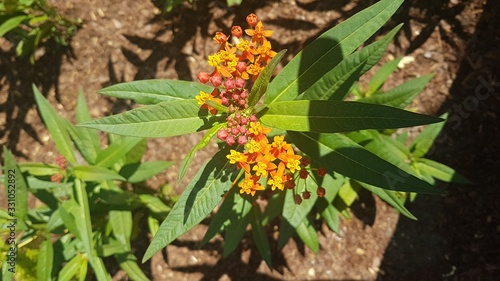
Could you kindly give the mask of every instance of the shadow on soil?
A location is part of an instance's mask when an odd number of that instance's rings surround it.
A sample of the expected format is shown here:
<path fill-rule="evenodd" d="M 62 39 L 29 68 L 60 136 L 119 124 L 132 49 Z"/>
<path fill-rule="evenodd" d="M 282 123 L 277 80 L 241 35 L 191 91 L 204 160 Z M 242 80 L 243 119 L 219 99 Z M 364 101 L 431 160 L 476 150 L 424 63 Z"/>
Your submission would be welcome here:
<path fill-rule="evenodd" d="M 450 194 L 444 197 L 428 196 L 419 196 L 408 208 L 420 221 L 413 221 L 401 216 L 395 233 L 390 244 L 386 250 L 378 280 L 496 280 L 500 273 L 500 240 L 498 239 L 500 222 L 500 197 L 499 186 L 500 148 L 498 142 L 500 131 L 498 116 L 500 105 L 500 80 L 498 76 L 500 61 L 500 17 L 498 17 L 499 7 L 495 0 L 488 0 L 476 28 L 476 33 L 469 39 L 464 57 L 450 91 L 450 97 L 442 106 L 439 113 L 450 112 L 449 120 L 441 135 L 437 140 L 429 156 L 454 168 L 476 184 L 468 186 L 452 184 L 443 186 Z"/>

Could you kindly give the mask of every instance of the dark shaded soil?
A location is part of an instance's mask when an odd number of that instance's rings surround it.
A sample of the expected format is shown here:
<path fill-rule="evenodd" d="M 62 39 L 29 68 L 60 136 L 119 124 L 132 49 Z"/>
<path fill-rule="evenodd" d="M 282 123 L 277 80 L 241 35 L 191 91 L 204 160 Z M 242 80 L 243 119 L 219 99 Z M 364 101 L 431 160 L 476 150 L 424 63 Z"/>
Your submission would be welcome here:
<path fill-rule="evenodd" d="M 400 217 L 382 202 L 369 196 L 362 196 L 354 206 L 356 218 L 342 223 L 341 237 L 323 228 L 320 237 L 321 250 L 316 256 L 294 240 L 273 256 L 274 267 L 273 272 L 262 262 L 250 237 L 246 236 L 237 251 L 227 258 L 222 258 L 222 238 L 217 238 L 200 250 L 198 244 L 207 229 L 205 225 L 198 226 L 143 266 L 147 274 L 154 280 L 456 280 L 496 280 L 500 272 L 500 231 L 499 152 L 500 127 L 498 120 L 500 101 L 499 93 L 500 37 L 499 2 L 494 0 L 447 0 L 431 1 L 415 0 L 406 2 L 389 26 L 405 21 L 404 29 L 389 49 L 384 60 L 403 55 L 411 56 L 416 60 L 397 72 L 388 85 L 396 85 L 410 78 L 430 73 L 437 74 L 414 105 L 424 112 L 435 115 L 450 111 L 449 122 L 429 157 L 456 168 L 476 184 L 470 186 L 446 185 L 449 195 L 445 197 L 420 196 L 408 207 L 420 220 L 413 221 Z M 248 13 L 255 12 L 274 33 L 272 39 L 274 49 L 289 49 L 286 62 L 316 36 L 375 1 L 322 1 L 306 0 L 246 1 L 240 6 L 227 8 L 222 1 L 199 1 L 196 10 L 186 4 L 167 17 L 162 16 L 150 1 L 53 1 L 67 16 L 82 18 L 85 24 L 75 37 L 69 49 L 63 49 L 49 43 L 39 54 L 36 65 L 15 57 L 13 47 L 0 38 L 0 143 L 13 151 L 18 161 L 52 161 L 55 157 L 53 145 L 37 114 L 31 92 L 31 83 L 36 84 L 61 114 L 73 120 L 78 88 L 83 88 L 95 118 L 131 108 L 131 103 L 106 98 L 96 93 L 103 87 L 120 82 L 154 78 L 194 80 L 200 70 L 208 70 L 205 58 L 216 50 L 211 38 L 216 30 L 228 31 L 232 24 L 241 24 Z M 147 160 L 172 160 L 178 163 L 201 136 L 191 136 L 150 140 Z M 149 182 L 154 187 L 176 181 L 177 166 Z M 216 149 L 214 145 L 201 154 L 184 183 Z M 142 254 L 149 240 L 145 239 L 138 242 L 138 257 Z M 115 280 L 126 280 L 122 271 L 116 271 Z M 175 190 L 182 192 L 182 185 Z"/>

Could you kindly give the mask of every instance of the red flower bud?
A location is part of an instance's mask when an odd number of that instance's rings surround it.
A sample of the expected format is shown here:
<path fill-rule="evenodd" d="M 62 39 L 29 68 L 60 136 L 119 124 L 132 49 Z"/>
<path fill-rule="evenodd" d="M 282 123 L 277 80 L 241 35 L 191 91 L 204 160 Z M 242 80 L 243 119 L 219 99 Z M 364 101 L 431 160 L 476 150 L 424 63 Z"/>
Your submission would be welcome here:
<path fill-rule="evenodd" d="M 197 77 L 198 77 L 198 79 L 201 83 L 205 84 L 206 83 L 210 80 L 210 74 L 206 72 L 200 72 Z"/>
<path fill-rule="evenodd" d="M 302 199 L 300 195 L 296 194 L 295 196 L 294 194 L 294 200 L 297 205 L 300 205 L 302 203 Z"/>
<path fill-rule="evenodd" d="M 323 177 L 325 176 L 327 172 L 325 168 L 321 167 L 322 168 L 319 168 L 317 172 L 318 172 L 318 176 Z"/>
<path fill-rule="evenodd" d="M 257 23 L 257 16 L 253 13 L 249 14 L 246 18 L 247 24 L 252 27 L 256 25 Z"/>
<path fill-rule="evenodd" d="M 233 26 L 231 30 L 231 34 L 236 37 L 239 38 L 242 36 L 243 32 L 242 28 L 239 26 Z"/>
<path fill-rule="evenodd" d="M 302 194 L 302 196 L 305 200 L 310 199 L 311 195 L 312 194 L 308 191 L 304 191 Z"/>
<path fill-rule="evenodd" d="M 318 187 L 317 191 L 317 195 L 320 197 L 323 197 L 326 193 L 326 192 L 325 188 L 321 187 Z"/>
<path fill-rule="evenodd" d="M 215 87 L 219 87 L 222 83 L 222 77 L 219 75 L 215 75 L 213 76 L 212 76 L 210 80 L 213 86 Z"/>

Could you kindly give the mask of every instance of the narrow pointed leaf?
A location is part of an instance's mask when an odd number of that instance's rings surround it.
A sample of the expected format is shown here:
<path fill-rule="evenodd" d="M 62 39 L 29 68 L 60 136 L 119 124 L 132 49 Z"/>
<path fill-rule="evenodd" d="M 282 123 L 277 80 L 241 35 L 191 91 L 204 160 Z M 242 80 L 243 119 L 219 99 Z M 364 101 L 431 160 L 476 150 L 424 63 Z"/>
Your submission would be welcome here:
<path fill-rule="evenodd" d="M 45 98 L 39 91 L 35 85 L 32 86 L 36 102 L 41 116 L 47 128 L 50 133 L 55 144 L 59 152 L 71 163 L 76 163 L 76 159 L 74 155 L 74 151 L 66 125 L 63 118 L 59 115 Z"/>
<path fill-rule="evenodd" d="M 410 104 L 422 91 L 434 75 L 426 75 L 414 79 L 409 81 L 394 88 L 387 92 L 382 94 L 374 95 L 364 98 L 357 100 L 360 102 L 375 104 L 380 104 L 400 108 L 404 108 Z"/>
<path fill-rule="evenodd" d="M 376 187 L 372 185 L 361 182 L 355 182 L 360 185 L 364 188 L 368 190 L 379 197 L 393 207 L 402 214 L 411 219 L 416 220 L 418 219 L 404 206 L 404 199 L 398 198 L 397 192 L 384 189 Z"/>
<path fill-rule="evenodd" d="M 261 118 L 262 123 L 271 127 L 287 130 L 303 132 L 312 132 L 327 133 L 344 132 L 368 129 L 384 129 L 408 127 L 438 122 L 443 120 L 439 118 L 415 113 L 387 106 L 354 102 L 334 101 L 318 101 L 301 100 L 293 101 L 277 102 L 269 106 L 268 110 Z"/>
<path fill-rule="evenodd" d="M 129 99 L 141 104 L 156 104 L 164 101 L 168 101 L 184 99 L 193 99 L 198 95 L 200 91 L 208 92 L 212 92 L 213 88 L 212 86 L 204 85 L 199 83 L 177 80 L 163 80 L 155 79 L 153 80 L 145 80 L 123 83 L 110 86 L 101 90 L 100 93 L 106 95 L 124 99 Z"/>
<path fill-rule="evenodd" d="M 91 121 L 78 124 L 79 126 L 98 129 L 107 132 L 122 135 L 141 137 L 166 137 L 186 134 L 195 132 L 210 128 L 215 121 L 215 117 L 205 110 L 201 110 L 195 98 L 185 100 L 177 100 L 159 103 L 155 105 L 138 108 L 119 114 Z"/>
<path fill-rule="evenodd" d="M 312 159 L 316 159 L 328 169 L 330 169 L 350 178 L 368 183 L 385 189 L 408 192 L 414 192 L 436 194 L 442 194 L 442 192 L 436 189 L 431 185 L 409 174 L 390 163 L 373 154 L 343 135 L 337 134 L 314 134 L 295 132 L 289 131 L 289 135 L 300 150 L 309 155 Z"/>
<path fill-rule="evenodd" d="M 424 172 L 435 178 L 445 182 L 450 182 L 466 184 L 471 184 L 471 182 L 466 178 L 458 173 L 452 168 L 444 164 L 434 161 L 430 159 L 421 158 L 416 162 L 414 163 L 419 170 Z"/>
<path fill-rule="evenodd" d="M 371 79 L 368 83 L 367 88 L 368 86 L 368 91 L 367 96 L 371 96 L 372 94 L 376 94 L 383 85 L 388 78 L 393 74 L 402 58 L 402 56 L 384 64 L 376 73 Z"/>
<path fill-rule="evenodd" d="M 128 137 L 123 139 L 119 142 L 115 142 L 110 145 L 104 150 L 99 153 L 96 159 L 96 166 L 103 167 L 107 167 L 105 168 L 111 167 L 117 162 L 126 156 L 128 152 L 132 150 L 136 145 L 142 141 L 142 138 Z"/>
<path fill-rule="evenodd" d="M 378 63 L 388 45 L 397 32 L 398 32 L 402 25 L 399 25 L 381 39 L 367 46 L 361 50 L 355 52 L 342 61 L 336 66 L 329 71 L 300 95 L 298 98 L 308 100 L 343 100 L 351 87 L 359 78 L 362 75 Z"/>
<path fill-rule="evenodd" d="M 262 214 L 259 208 L 252 208 L 252 212 L 250 214 L 250 220 L 252 227 L 252 236 L 254 240 L 256 246 L 263 260 L 265 261 L 269 268 L 272 268 L 271 256 L 271 252 L 269 243 L 268 236 L 265 231 L 265 230 L 260 223 L 262 219 Z"/>
<path fill-rule="evenodd" d="M 141 182 L 146 180 L 162 172 L 173 165 L 174 162 L 170 161 L 151 161 L 149 162 L 128 164 L 123 166 L 120 171 L 120 175 L 124 177 L 128 182 L 135 183 Z"/>
<path fill-rule="evenodd" d="M 97 181 L 116 180 L 120 180 L 125 181 L 125 178 L 120 175 L 112 170 L 106 168 L 95 166 L 74 166 L 74 176 L 84 181 Z"/>
<path fill-rule="evenodd" d="M 410 150 L 413 157 L 417 159 L 422 157 L 426 155 L 429 151 L 434 143 L 435 140 L 439 134 L 442 130 L 446 122 L 439 123 L 430 125 L 423 130 L 412 142 L 410 146 Z M 441 116 L 442 118 L 446 119 L 448 114 L 447 113 Z"/>
<path fill-rule="evenodd" d="M 77 255 L 67 262 L 58 274 L 58 278 L 57 280 L 63 281 L 67 281 L 74 280 L 73 277 L 75 277 L 80 271 L 81 265 L 84 261 L 84 258 L 82 254 L 77 254 Z"/>
<path fill-rule="evenodd" d="M 225 127 L 228 123 L 223 123 L 212 126 L 208 131 L 200 141 L 200 142 L 193 147 L 183 159 L 180 165 L 178 174 L 177 185 L 179 185 L 184 177 L 187 171 L 197 152 L 207 146 L 212 138 L 212 137 L 216 135 L 219 130 Z"/>
<path fill-rule="evenodd" d="M 300 238 L 314 253 L 318 253 L 319 249 L 319 240 L 318 236 L 317 231 L 314 226 L 312 220 L 308 217 L 306 217 L 300 225 L 296 228 L 296 232 L 297 234 Z"/>
<path fill-rule="evenodd" d="M 301 51 L 293 60 L 289 62 L 270 84 L 268 90 L 264 103 L 269 105 L 275 102 L 295 99 L 299 95 L 312 85 L 327 72 L 355 50 L 385 24 L 385 23 L 396 11 L 402 3 L 402 0 L 383 0 L 358 13 L 350 18 L 324 33 L 313 42 Z"/>
<path fill-rule="evenodd" d="M 54 250 L 53 247 L 52 242 L 49 235 L 42 244 L 40 251 L 38 255 L 37 270 L 37 280 L 49 281 L 52 280 L 51 271 L 52 273 L 53 263 Z"/>
<path fill-rule="evenodd" d="M 271 61 L 270 61 L 259 75 L 252 87 L 251 91 L 248 98 L 248 102 L 249 106 L 254 106 L 261 98 L 265 94 L 272 75 L 275 69 L 278 64 L 282 59 L 286 52 L 286 50 L 282 50 L 275 55 Z"/>
<path fill-rule="evenodd" d="M 114 236 L 122 245 L 124 251 L 131 251 L 130 239 L 132 231 L 132 215 L 131 211 L 123 210 L 111 210 L 109 213 L 109 222 L 112 228 Z"/>
<path fill-rule="evenodd" d="M 144 273 L 137 263 L 137 261 L 134 255 L 130 254 L 119 254 L 121 255 L 117 255 L 117 260 L 120 266 L 127 274 L 130 279 L 136 281 L 148 281 L 150 280 Z"/>
<path fill-rule="evenodd" d="M 215 207 L 221 200 L 223 195 L 231 187 L 231 178 L 227 171 L 230 165 L 226 157 L 228 151 L 222 150 L 211 159 L 208 163 L 204 165 L 186 188 L 168 216 L 162 223 L 158 231 L 143 257 L 143 262 L 149 259 L 158 251 L 165 247 L 175 239 L 189 230 L 204 219 Z"/>

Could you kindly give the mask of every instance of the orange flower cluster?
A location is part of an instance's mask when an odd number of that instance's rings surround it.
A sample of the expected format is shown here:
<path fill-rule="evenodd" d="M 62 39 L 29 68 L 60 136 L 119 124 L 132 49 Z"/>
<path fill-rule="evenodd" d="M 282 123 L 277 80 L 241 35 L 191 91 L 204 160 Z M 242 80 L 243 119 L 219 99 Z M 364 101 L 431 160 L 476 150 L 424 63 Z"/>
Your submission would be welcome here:
<path fill-rule="evenodd" d="M 273 190 L 295 189 L 295 180 L 305 179 L 309 174 L 305 167 L 309 165 L 309 160 L 297 155 L 291 145 L 284 140 L 284 136 L 275 136 L 271 144 L 266 136 L 272 129 L 263 127 L 248 105 L 249 92 L 245 87 L 248 79 L 255 80 L 264 68 L 276 54 L 272 49 L 271 44 L 266 38 L 272 35 L 272 31 L 266 30 L 255 14 L 250 14 L 246 19 L 248 24 L 251 28 L 244 31 L 252 39 L 248 40 L 242 39 L 243 29 L 239 26 L 233 26 L 231 30 L 233 44 L 228 41 L 229 37 L 218 31 L 213 39 L 221 47 L 217 53 L 208 57 L 208 64 L 214 68 L 213 73 L 201 72 L 197 75 L 201 83 L 210 83 L 216 88 L 210 93 L 201 92 L 196 98 L 202 109 L 207 109 L 212 114 L 216 113 L 215 103 L 227 107 L 227 127 L 217 131 L 217 137 L 231 146 L 238 144 L 245 147 L 244 153 L 233 149 L 227 157 L 231 164 L 237 164 L 239 168 L 244 170 L 245 178 L 239 181 L 240 193 L 255 195 L 257 191 L 264 190 L 267 185 Z M 300 204 L 301 200 L 310 198 L 310 192 L 306 189 L 301 195 L 295 194 L 295 203 Z M 324 190 L 321 186 L 318 190 L 318 196 L 324 196 Z"/>
<path fill-rule="evenodd" d="M 264 185 L 269 185 L 273 191 L 277 189 L 284 190 L 285 186 L 295 187 L 293 174 L 301 170 L 301 161 L 302 156 L 296 155 L 291 145 L 284 140 L 284 136 L 275 136 L 271 144 L 266 136 L 271 130 L 270 128 L 263 128 L 259 121 L 251 122 L 249 131 L 251 135 L 250 141 L 246 145 L 246 151 L 243 153 L 232 149 L 227 157 L 231 164 L 237 164 L 239 168 L 243 169 L 245 173 L 245 179 L 239 183 L 240 193 L 255 195 L 256 191 L 265 189 Z"/>

